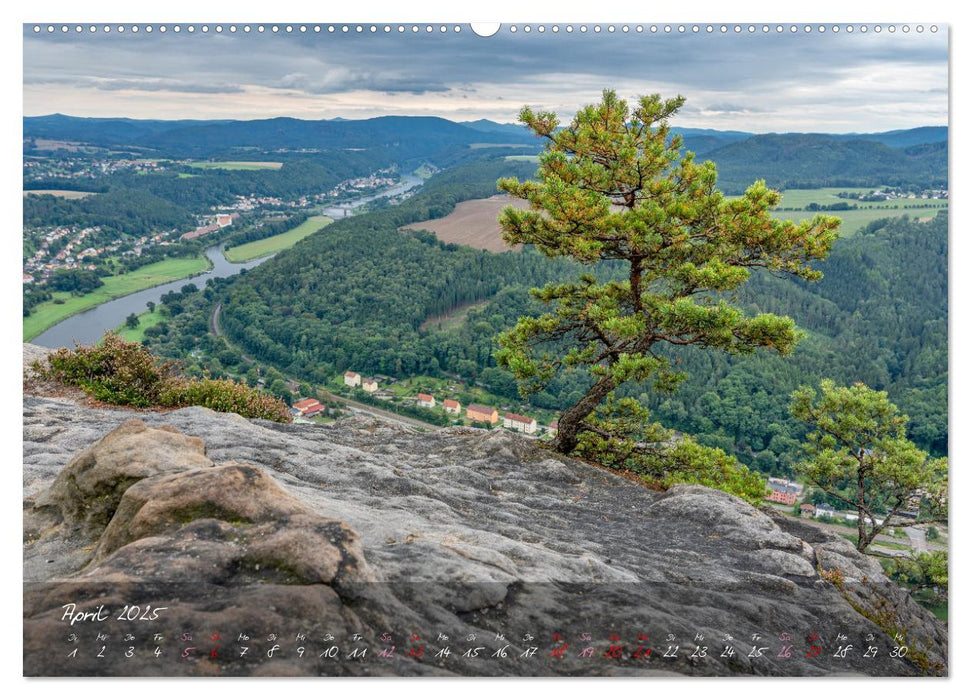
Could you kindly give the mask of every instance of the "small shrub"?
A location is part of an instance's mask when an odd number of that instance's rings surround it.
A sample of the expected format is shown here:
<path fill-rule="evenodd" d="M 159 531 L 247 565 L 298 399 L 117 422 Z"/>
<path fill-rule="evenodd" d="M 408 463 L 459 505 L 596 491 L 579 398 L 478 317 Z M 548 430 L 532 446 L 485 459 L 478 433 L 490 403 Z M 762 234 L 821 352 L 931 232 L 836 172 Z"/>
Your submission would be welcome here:
<path fill-rule="evenodd" d="M 281 400 L 253 389 L 242 383 L 221 379 L 180 379 L 170 381 L 160 398 L 160 404 L 169 407 L 202 406 L 221 412 L 232 412 L 250 418 L 261 418 L 278 422 L 288 422 L 292 419 L 287 405 Z"/>
<path fill-rule="evenodd" d="M 197 405 L 224 412 L 234 412 L 248 418 L 262 418 L 279 422 L 289 422 L 291 418 L 287 405 L 280 400 L 240 383 L 228 380 L 186 378 L 175 373 L 176 363 L 157 359 L 144 345 L 125 341 L 115 334 L 107 333 L 100 344 L 93 346 L 79 346 L 74 349 L 63 348 L 53 352 L 43 361 L 34 362 L 33 368 L 41 377 L 79 388 L 104 403 L 141 407 L 181 407 Z"/>
<path fill-rule="evenodd" d="M 106 403 L 143 407 L 156 405 L 167 378 L 174 372 L 174 363 L 157 360 L 142 344 L 125 342 L 117 334 L 107 333 L 100 344 L 92 346 L 79 346 L 72 350 L 64 348 L 55 351 L 47 357 L 46 365 L 42 362 L 35 363 L 34 368 L 42 377 L 80 388 L 97 399 Z"/>
<path fill-rule="evenodd" d="M 838 568 L 823 570 L 819 572 L 821 577 L 834 585 L 838 588 L 842 590 L 845 582 L 845 578 L 842 570 Z"/>

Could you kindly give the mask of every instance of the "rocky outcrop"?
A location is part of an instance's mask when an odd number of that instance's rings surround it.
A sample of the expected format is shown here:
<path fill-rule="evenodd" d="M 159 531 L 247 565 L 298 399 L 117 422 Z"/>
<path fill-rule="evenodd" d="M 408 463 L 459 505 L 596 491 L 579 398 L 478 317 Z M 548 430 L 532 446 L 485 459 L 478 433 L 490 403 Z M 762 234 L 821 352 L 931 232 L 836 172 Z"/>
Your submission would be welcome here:
<path fill-rule="evenodd" d="M 162 414 L 97 409 L 30 395 L 24 399 L 25 665 L 27 674 L 400 675 L 649 675 L 912 675 L 947 673 L 947 628 L 883 577 L 880 566 L 844 540 L 707 487 L 681 486 L 659 494 L 598 467 L 555 455 L 539 443 L 507 432 L 454 428 L 424 433 L 359 415 L 329 426 L 274 424 L 192 407 Z M 64 606 L 78 613 L 110 608 L 114 621 L 68 623 Z M 105 659 L 90 651 L 99 624 L 111 629 Z M 137 622 L 117 621 L 127 606 L 138 606 Z M 144 621 L 145 609 L 165 611 Z M 62 641 L 81 629 L 78 643 Z M 889 654 L 906 645 L 904 658 Z"/>

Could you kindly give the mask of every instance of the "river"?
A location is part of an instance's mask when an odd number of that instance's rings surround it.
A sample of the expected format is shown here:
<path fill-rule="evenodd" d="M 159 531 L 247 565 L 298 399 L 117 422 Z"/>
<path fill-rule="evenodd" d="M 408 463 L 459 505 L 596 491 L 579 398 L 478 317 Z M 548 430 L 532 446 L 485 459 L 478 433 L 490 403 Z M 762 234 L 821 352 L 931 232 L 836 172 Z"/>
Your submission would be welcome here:
<path fill-rule="evenodd" d="M 131 313 L 139 314 L 147 310 L 146 304 L 150 301 L 158 303 L 163 295 L 171 291 L 176 291 L 191 283 L 202 289 L 209 280 L 233 275 L 244 269 L 252 268 L 267 260 L 270 256 L 241 263 L 230 263 L 222 253 L 226 244 L 222 243 L 205 249 L 205 254 L 212 264 L 212 268 L 204 273 L 143 290 L 109 301 L 70 317 L 54 325 L 29 342 L 50 348 L 73 347 L 74 343 L 91 344 L 99 340 L 107 330 L 111 330 L 120 326 Z"/>
<path fill-rule="evenodd" d="M 374 194 L 362 197 L 346 202 L 340 202 L 324 209 L 321 213 L 334 219 L 339 219 L 354 215 L 356 209 L 374 200 L 385 197 L 392 197 L 403 193 L 421 184 L 424 180 L 414 175 L 403 175 L 399 183 Z"/>
<path fill-rule="evenodd" d="M 202 289 L 209 280 L 233 275 L 244 269 L 256 267 L 273 256 L 266 257 L 242 263 L 230 263 L 222 253 L 226 244 L 222 243 L 205 249 L 205 254 L 212 264 L 212 268 L 204 273 L 140 291 L 109 301 L 68 318 L 52 326 L 34 338 L 31 343 L 51 348 L 72 347 L 75 343 L 90 344 L 97 342 L 107 331 L 119 327 L 131 313 L 139 314 L 147 310 L 148 301 L 158 303 L 163 295 L 191 283 Z M 374 194 L 339 203 L 325 209 L 322 213 L 333 218 L 343 218 L 354 215 L 361 206 L 380 197 L 396 196 L 421 184 L 422 180 L 416 176 L 404 175 L 398 184 Z"/>

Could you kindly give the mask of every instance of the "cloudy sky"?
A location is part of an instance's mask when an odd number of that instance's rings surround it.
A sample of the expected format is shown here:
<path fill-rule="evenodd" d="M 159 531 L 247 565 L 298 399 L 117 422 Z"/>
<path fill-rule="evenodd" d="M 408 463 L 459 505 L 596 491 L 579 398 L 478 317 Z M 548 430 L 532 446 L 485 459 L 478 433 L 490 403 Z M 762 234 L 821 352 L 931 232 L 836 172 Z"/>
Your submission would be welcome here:
<path fill-rule="evenodd" d="M 753 131 L 868 132 L 948 123 L 948 28 L 942 24 L 937 32 L 880 32 L 791 32 L 741 33 L 669 33 L 567 33 L 508 31 L 508 26 L 490 38 L 476 37 L 465 24 L 460 32 L 383 33 L 329 32 L 299 34 L 187 32 L 120 33 L 33 33 L 31 24 L 24 27 L 24 114 L 30 116 L 57 112 L 79 116 L 155 118 L 363 118 L 389 114 L 434 115 L 456 120 L 486 118 L 511 123 L 524 103 L 570 115 L 578 105 L 595 101 L 606 86 L 627 97 L 648 93 L 682 94 L 689 100 L 675 122 L 682 126 Z"/>

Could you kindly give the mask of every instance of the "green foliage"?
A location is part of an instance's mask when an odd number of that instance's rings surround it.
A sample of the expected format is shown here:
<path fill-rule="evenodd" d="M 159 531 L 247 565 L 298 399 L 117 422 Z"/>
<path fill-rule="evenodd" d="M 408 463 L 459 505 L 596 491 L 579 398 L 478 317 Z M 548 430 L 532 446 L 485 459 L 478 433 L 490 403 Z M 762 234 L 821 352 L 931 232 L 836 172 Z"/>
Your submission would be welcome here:
<path fill-rule="evenodd" d="M 76 295 L 81 295 L 90 292 L 104 284 L 95 271 L 74 269 L 58 269 L 51 275 L 48 285 L 53 290 L 70 292 Z"/>
<path fill-rule="evenodd" d="M 203 406 L 216 411 L 236 413 L 247 418 L 260 418 L 277 422 L 289 422 L 291 418 L 287 405 L 275 397 L 254 390 L 244 384 L 224 379 L 190 379 L 180 378 L 168 381 L 160 397 L 160 405 L 173 407 L 190 406 Z"/>
<path fill-rule="evenodd" d="M 106 227 L 127 235 L 140 236 L 147 231 L 177 228 L 190 228 L 194 223 L 193 217 L 179 205 L 144 191 L 119 187 L 101 195 L 77 199 L 69 199 L 45 195 L 25 197 L 23 203 L 23 224 L 25 228 L 44 226 L 73 226 L 82 227 L 99 226 Z"/>
<path fill-rule="evenodd" d="M 398 230 L 400 226 L 447 214 L 458 200 L 489 195 L 498 174 L 526 171 L 524 167 L 499 160 L 461 168 L 431 179 L 421 192 L 397 207 L 330 223 L 326 236 L 311 236 L 233 282 L 224 295 L 221 324 L 228 337 L 248 355 L 315 382 L 327 381 L 329 374 L 347 369 L 405 377 L 443 369 L 460 373 L 488 365 L 491 348 L 487 339 L 473 347 L 459 347 L 441 334 L 421 331 L 422 322 L 456 307 L 493 296 L 507 284 L 546 280 L 551 269 L 540 255 L 508 253 L 498 255 L 465 247 L 445 246 L 433 238 L 430 243 Z M 489 337 L 500 329 L 489 327 Z"/>
<path fill-rule="evenodd" d="M 381 213 L 357 216 L 331 225 L 325 240 L 303 242 L 298 252 L 283 254 L 260 269 L 210 286 L 210 300 L 223 300 L 223 320 L 240 318 L 229 337 L 248 356 L 264 364 L 275 364 L 292 376 L 321 383 L 344 368 L 398 376 L 448 373 L 484 383 L 492 393 L 518 401 L 517 383 L 508 369 L 495 367 L 494 337 L 524 317 L 539 317 L 548 309 L 529 293 L 529 286 L 578 279 L 583 268 L 563 258 L 546 259 L 527 245 L 522 252 L 497 255 L 440 244 L 434 237 L 397 233 L 396 226 L 446 212 L 455 200 L 489 195 L 499 166 L 487 160 L 443 172 L 426 184 L 427 192 Z M 616 396 L 636 398 L 664 425 L 695 436 L 700 444 L 720 448 L 762 473 L 791 477 L 805 425 L 788 414 L 790 392 L 827 376 L 845 385 L 859 380 L 884 391 L 909 416 L 908 437 L 936 457 L 947 454 L 947 308 L 948 230 L 946 214 L 927 222 L 903 218 L 879 221 L 853 236 L 837 240 L 829 257 L 816 265 L 825 275 L 818 283 L 790 282 L 758 269 L 733 295 L 746 315 L 765 312 L 794 317 L 807 334 L 787 358 L 774 353 L 735 355 L 689 346 L 672 347 L 667 353 L 674 375 L 686 375 L 675 394 L 653 391 L 654 378 L 617 387 Z M 205 330 L 212 303 L 173 297 L 173 320 L 146 333 L 156 354 L 185 361 L 193 373 L 207 369 L 214 375 L 244 371 Z M 534 406 L 560 411 L 578 402 L 592 385 L 593 377 L 583 366 L 564 368 L 529 402 Z M 422 328 L 422 320 L 450 308 L 460 299 L 481 299 L 461 323 Z M 605 280 L 624 280 L 627 262 L 611 261 L 596 265 L 593 273 Z M 405 265 L 394 258 L 406 246 L 412 259 Z M 570 341 L 549 348 L 566 355 Z M 194 348 L 204 352 L 205 361 L 188 355 Z M 345 245 L 355 253 L 342 255 Z"/>
<path fill-rule="evenodd" d="M 807 334 L 788 359 L 764 353 L 754 356 L 721 356 L 684 346 L 673 353 L 679 369 L 689 375 L 674 397 L 644 395 L 657 419 L 683 431 L 701 435 L 727 434 L 740 459 L 767 448 L 777 457 L 776 475 L 787 475 L 798 455 L 805 424 L 788 416 L 789 396 L 797 387 L 829 377 L 844 385 L 859 381 L 888 392 L 889 397 L 909 415 L 908 436 L 920 447 L 936 456 L 947 455 L 948 313 L 947 284 L 947 217 L 942 215 L 928 222 L 900 219 L 882 221 L 852 237 L 838 241 L 828 259 L 818 266 L 826 274 L 818 284 L 789 283 L 758 272 L 738 293 L 739 304 L 748 311 L 762 310 L 794 316 Z"/>
<path fill-rule="evenodd" d="M 822 380 L 820 394 L 810 387 L 802 387 L 793 393 L 791 410 L 794 417 L 810 425 L 804 448 L 808 458 L 797 467 L 815 486 L 858 511 L 858 549 L 864 553 L 878 533 L 892 525 L 891 521 L 908 507 L 908 501 L 920 495 L 921 507 L 916 522 L 946 519 L 947 495 L 947 458 L 933 459 L 906 438 L 907 417 L 888 399 L 886 392 L 875 391 L 860 383 L 847 387 L 838 387 L 832 380 Z M 882 525 L 876 521 L 883 515 Z"/>
<path fill-rule="evenodd" d="M 904 148 L 894 148 L 878 142 L 821 134 L 761 134 L 709 151 L 706 156 L 717 162 L 727 191 L 740 192 L 749 183 L 753 172 L 757 172 L 775 188 L 807 188 L 824 186 L 843 187 L 891 185 L 909 187 L 921 187 L 931 183 L 947 187 L 947 141 Z"/>
<path fill-rule="evenodd" d="M 104 403 L 141 407 L 180 407 L 194 405 L 206 406 L 218 411 L 234 412 L 246 417 L 263 418 L 279 422 L 290 422 L 290 414 L 286 404 L 241 384 L 227 380 L 191 379 L 176 375 L 174 362 L 158 360 L 143 345 L 124 341 L 114 333 L 107 333 L 98 345 L 57 349 L 43 361 L 35 362 L 33 368 L 44 378 L 79 388 Z"/>
<path fill-rule="evenodd" d="M 62 348 L 54 351 L 42 362 L 36 362 L 34 368 L 42 377 L 80 388 L 97 399 L 106 403 L 142 407 L 157 405 L 167 377 L 174 371 L 174 362 L 161 362 L 139 344 L 126 342 L 114 333 L 107 333 L 99 345 L 89 346 L 79 346 L 74 349 Z"/>
<path fill-rule="evenodd" d="M 681 137 L 669 135 L 668 119 L 685 103 L 681 97 L 663 101 L 658 94 L 641 98 L 633 108 L 607 89 L 600 104 L 582 107 L 568 127 L 560 129 L 556 114 L 523 108 L 519 119 L 546 142 L 536 180 L 500 179 L 498 188 L 529 203 L 527 211 L 507 206 L 498 218 L 504 239 L 510 245 L 531 244 L 550 258 L 566 257 L 587 265 L 617 260 L 624 277 L 602 281 L 586 272 L 577 281 L 550 284 L 532 294 L 552 311 L 521 319 L 514 328 L 499 335 L 496 362 L 520 380 L 523 397 L 543 391 L 561 371 L 584 369 L 594 382 L 560 417 L 555 446 L 561 452 L 585 455 L 654 472 L 665 469 L 654 448 L 658 427 L 643 425 L 636 399 L 614 403 L 607 396 L 627 382 L 651 382 L 656 392 L 671 393 L 686 376 L 673 368 L 671 355 L 663 350 L 689 345 L 743 356 L 760 348 L 790 355 L 799 337 L 792 319 L 767 313 L 746 314 L 730 298 L 757 267 L 814 281 L 822 276 L 809 263 L 825 258 L 837 237 L 838 219 L 822 216 L 797 224 L 772 218 L 770 211 L 781 198 L 761 181 L 750 186 L 742 197 L 730 201 L 715 186 L 717 175 L 713 162 L 696 164 L 692 153 L 680 155 Z M 743 471 L 724 452 L 681 440 L 665 454 L 676 478 L 715 484 Z M 744 476 L 731 487 L 753 495 L 759 488 Z M 608 415 L 596 410 L 607 399 Z"/>
<path fill-rule="evenodd" d="M 759 503 L 767 492 L 765 481 L 720 449 L 700 445 L 688 436 L 679 435 L 651 420 L 649 411 L 632 398 L 617 399 L 609 393 L 605 400 L 583 424 L 576 449 L 577 453 L 606 467 L 635 474 L 654 487 L 668 488 L 678 483 L 698 484 L 727 491 L 755 504 Z"/>
<path fill-rule="evenodd" d="M 915 593 L 926 590 L 932 590 L 937 600 L 947 600 L 948 586 L 948 553 L 944 551 L 923 552 L 912 558 L 894 558 L 888 569 L 886 575 Z"/>

